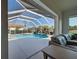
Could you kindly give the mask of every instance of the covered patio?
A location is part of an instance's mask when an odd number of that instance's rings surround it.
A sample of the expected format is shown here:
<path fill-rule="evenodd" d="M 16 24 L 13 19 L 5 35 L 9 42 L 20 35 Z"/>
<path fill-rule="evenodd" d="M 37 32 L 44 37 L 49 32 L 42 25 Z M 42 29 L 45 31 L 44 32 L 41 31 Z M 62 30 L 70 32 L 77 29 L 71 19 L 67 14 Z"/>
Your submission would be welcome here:
<path fill-rule="evenodd" d="M 19 22 L 17 21 L 21 19 L 22 21 L 23 19 L 25 24 L 26 24 L 27 28 L 35 27 L 36 28 L 41 25 L 52 25 L 49 23 L 51 23 L 53 19 L 54 21 L 55 22 L 51 24 L 54 26 L 54 31 L 53 35 L 55 36 L 61 34 L 68 34 L 69 32 L 69 18 L 76 17 L 77 17 L 77 1 L 75 0 L 50 0 L 51 1 L 47 0 L 8 0 L 8 23 L 12 23 L 10 22 L 14 21 L 14 23 L 23 25 L 24 26 L 26 25 L 22 24 Z M 25 38 L 23 39 L 8 41 L 8 53 L 9 53 L 8 55 L 9 59 L 43 59 L 43 53 L 42 55 L 41 50 L 49 45 L 49 40 L 36 40 L 28 39 L 28 40 Z M 6 20 L 4 25 L 2 22 L 2 27 L 3 26 L 6 28 L 7 21 Z M 7 36 L 5 35 L 7 35 L 6 33 L 3 37 L 3 38 L 6 42 Z M 5 33 L 9 31 L 3 31 Z M 3 22 L 4 20 L 1 21 Z M 22 27 L 24 28 L 26 27 Z M 5 53 L 7 53 L 6 51 Z M 4 56 L 3 58 L 5 58 Z"/>

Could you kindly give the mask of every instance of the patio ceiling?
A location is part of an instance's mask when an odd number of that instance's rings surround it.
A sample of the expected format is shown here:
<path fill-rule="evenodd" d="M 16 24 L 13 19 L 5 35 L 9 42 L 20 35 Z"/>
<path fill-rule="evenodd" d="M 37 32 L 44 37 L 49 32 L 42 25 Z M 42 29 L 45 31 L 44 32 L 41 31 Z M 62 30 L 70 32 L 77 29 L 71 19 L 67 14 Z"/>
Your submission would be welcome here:
<path fill-rule="evenodd" d="M 46 9 L 43 9 L 45 8 L 41 6 L 45 6 L 40 3 L 41 2 L 44 4 L 50 9 L 55 12 L 55 11 L 59 11 L 62 12 L 67 10 L 76 9 L 77 9 L 77 0 L 20 0 L 24 2 L 32 5 L 43 12 L 49 14 Z M 40 6 L 40 4 L 41 4 L 41 5 Z M 39 11 L 38 10 L 38 12 L 39 12 Z M 51 16 L 51 13 L 50 14 Z"/>
<path fill-rule="evenodd" d="M 49 0 L 51 1 L 47 0 L 40 0 L 47 5 L 47 6 L 53 10 L 53 5 L 55 5 L 54 8 L 55 6 L 58 10 L 63 11 L 69 10 L 77 7 L 77 0 Z"/>

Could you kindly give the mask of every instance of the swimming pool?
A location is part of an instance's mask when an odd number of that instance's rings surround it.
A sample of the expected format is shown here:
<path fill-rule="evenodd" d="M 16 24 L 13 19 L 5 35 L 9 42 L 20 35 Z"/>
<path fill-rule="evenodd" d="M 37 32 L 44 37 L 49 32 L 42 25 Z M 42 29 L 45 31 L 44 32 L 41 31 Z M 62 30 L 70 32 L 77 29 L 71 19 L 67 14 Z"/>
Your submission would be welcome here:
<path fill-rule="evenodd" d="M 16 37 L 16 39 L 26 38 L 27 39 L 44 39 L 49 37 L 45 34 L 17 34 Z"/>

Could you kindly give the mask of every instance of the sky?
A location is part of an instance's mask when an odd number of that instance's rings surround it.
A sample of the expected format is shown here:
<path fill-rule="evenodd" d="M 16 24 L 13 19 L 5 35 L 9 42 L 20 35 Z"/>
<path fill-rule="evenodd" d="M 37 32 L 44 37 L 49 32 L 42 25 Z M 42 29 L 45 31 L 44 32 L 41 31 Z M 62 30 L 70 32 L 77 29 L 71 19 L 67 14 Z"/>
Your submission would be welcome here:
<path fill-rule="evenodd" d="M 24 8 L 17 2 L 15 1 L 17 0 L 8 0 L 8 10 L 9 12 L 17 10 L 20 10 Z"/>
<path fill-rule="evenodd" d="M 73 26 L 77 25 L 77 17 L 72 17 L 74 18 L 69 18 L 69 26 Z"/>

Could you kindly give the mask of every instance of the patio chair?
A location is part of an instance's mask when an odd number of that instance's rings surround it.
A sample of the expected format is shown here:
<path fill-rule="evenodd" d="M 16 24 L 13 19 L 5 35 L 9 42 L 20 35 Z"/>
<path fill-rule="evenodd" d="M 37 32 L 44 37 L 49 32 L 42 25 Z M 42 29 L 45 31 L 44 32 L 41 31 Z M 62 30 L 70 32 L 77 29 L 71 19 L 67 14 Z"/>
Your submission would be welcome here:
<path fill-rule="evenodd" d="M 71 37 L 71 40 L 77 40 L 77 34 L 73 34 Z"/>
<path fill-rule="evenodd" d="M 75 34 L 71 35 L 67 34 L 62 34 L 62 36 L 66 39 L 67 43 L 67 44 L 72 45 L 78 46 L 77 45 L 77 36 Z"/>
<path fill-rule="evenodd" d="M 67 41 L 67 39 L 65 35 L 60 34 L 60 35 L 55 36 L 57 37 L 51 37 L 51 41 L 49 41 L 49 45 L 53 44 L 56 45 L 61 46 L 61 47 L 69 49 L 73 51 L 77 51 L 77 45 L 76 44 L 72 44 L 74 43 L 72 42 Z"/>

